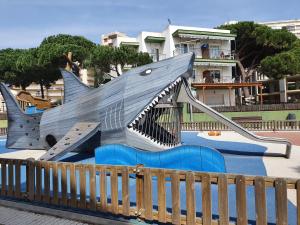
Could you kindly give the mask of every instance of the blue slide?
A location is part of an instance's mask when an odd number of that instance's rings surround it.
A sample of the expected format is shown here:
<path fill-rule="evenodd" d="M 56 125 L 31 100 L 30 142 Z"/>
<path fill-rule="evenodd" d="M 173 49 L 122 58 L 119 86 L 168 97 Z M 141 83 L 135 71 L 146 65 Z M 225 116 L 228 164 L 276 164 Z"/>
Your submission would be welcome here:
<path fill-rule="evenodd" d="M 139 150 L 125 145 L 116 144 L 108 145 L 101 146 L 95 149 L 95 164 L 116 165 L 120 165 L 135 166 L 138 164 L 142 164 L 146 167 L 163 168 L 169 169 L 188 170 L 195 171 L 218 172 L 226 172 L 225 162 L 224 158 L 221 153 L 211 148 L 199 146 L 192 146 L 186 145 L 173 148 L 165 151 L 159 152 L 152 152 Z"/>

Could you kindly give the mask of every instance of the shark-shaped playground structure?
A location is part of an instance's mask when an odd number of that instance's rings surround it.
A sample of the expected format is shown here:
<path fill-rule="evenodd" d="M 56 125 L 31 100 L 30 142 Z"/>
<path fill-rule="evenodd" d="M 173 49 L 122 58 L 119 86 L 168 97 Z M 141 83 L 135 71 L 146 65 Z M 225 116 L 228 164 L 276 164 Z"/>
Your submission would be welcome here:
<path fill-rule="evenodd" d="M 2 94 L 6 102 L 8 117 L 8 123 L 7 148 L 22 149 L 47 149 L 47 153 L 39 159 L 44 160 L 55 160 L 70 151 L 81 151 L 92 150 L 99 145 L 110 144 L 125 144 L 140 149 L 152 151 L 160 151 L 180 145 L 180 128 L 181 104 L 186 102 L 206 113 L 242 135 L 256 141 L 279 143 L 287 146 L 285 156 L 289 157 L 291 149 L 291 143 L 285 139 L 261 137 L 255 135 L 194 98 L 188 84 L 188 80 L 192 75 L 192 71 L 194 60 L 194 54 L 188 53 L 154 63 L 135 68 L 127 72 L 104 85 L 98 88 L 90 88 L 85 85 L 73 74 L 65 70 L 61 70 L 64 81 L 64 104 L 37 114 L 25 114 L 18 104 L 9 90 L 3 83 L 0 87 Z"/>

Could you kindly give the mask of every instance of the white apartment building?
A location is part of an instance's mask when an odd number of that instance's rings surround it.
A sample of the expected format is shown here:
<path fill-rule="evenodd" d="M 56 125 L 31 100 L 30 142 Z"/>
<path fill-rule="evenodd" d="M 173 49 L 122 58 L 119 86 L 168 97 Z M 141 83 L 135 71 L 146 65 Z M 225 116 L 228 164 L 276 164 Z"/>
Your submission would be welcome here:
<path fill-rule="evenodd" d="M 259 24 L 263 24 L 268 26 L 272 28 L 273 29 L 286 29 L 297 36 L 299 39 L 300 37 L 300 19 L 297 19 L 293 20 L 286 20 L 278 21 L 262 22 Z"/>
<path fill-rule="evenodd" d="M 161 32 L 151 32 L 143 31 L 136 37 L 128 37 L 125 33 L 115 32 L 106 35 L 102 35 L 101 41 L 102 45 L 108 45 L 118 47 L 124 45 L 132 46 L 136 47 L 138 51 L 149 53 L 152 57 L 154 62 L 188 52 L 194 52 L 196 57 L 194 67 L 194 76 L 190 84 L 194 88 L 196 97 L 207 104 L 213 106 L 235 106 L 235 93 L 236 83 L 234 79 L 236 63 L 232 49 L 235 39 L 235 35 L 231 34 L 229 30 L 212 29 L 195 27 L 169 25 Z"/>

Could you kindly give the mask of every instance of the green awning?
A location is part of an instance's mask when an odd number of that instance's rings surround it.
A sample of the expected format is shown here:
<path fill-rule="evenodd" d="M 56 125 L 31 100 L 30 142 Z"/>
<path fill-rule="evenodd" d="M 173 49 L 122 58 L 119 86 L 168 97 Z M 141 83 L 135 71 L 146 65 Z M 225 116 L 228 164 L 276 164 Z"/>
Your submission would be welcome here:
<path fill-rule="evenodd" d="M 194 62 L 194 65 L 197 66 L 236 66 L 237 61 L 233 59 L 209 59 L 197 58 L 197 56 Z"/>
<path fill-rule="evenodd" d="M 186 30 L 178 29 L 173 33 L 173 37 L 190 38 L 209 39 L 229 40 L 234 40 L 236 36 L 235 34 L 226 33 L 214 32 L 201 31 L 191 30 Z"/>
<path fill-rule="evenodd" d="M 148 36 L 145 38 L 145 42 L 152 43 L 163 43 L 165 41 L 165 37 L 158 37 L 152 36 Z"/>
<path fill-rule="evenodd" d="M 126 46 L 124 45 L 129 46 L 134 46 L 138 47 L 139 46 L 139 42 L 121 42 L 120 45 L 122 46 Z"/>

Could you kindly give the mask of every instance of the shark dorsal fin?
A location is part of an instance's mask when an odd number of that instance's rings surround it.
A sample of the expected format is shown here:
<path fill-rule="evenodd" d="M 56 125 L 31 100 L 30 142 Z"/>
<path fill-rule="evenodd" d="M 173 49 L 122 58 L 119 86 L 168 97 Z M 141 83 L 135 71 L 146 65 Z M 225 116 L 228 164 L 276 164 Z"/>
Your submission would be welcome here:
<path fill-rule="evenodd" d="M 88 93 L 92 88 L 89 87 L 83 83 L 82 82 L 76 75 L 66 70 L 62 69 L 61 68 L 61 72 L 64 82 L 64 103 L 66 103 L 78 98 L 84 94 Z"/>

